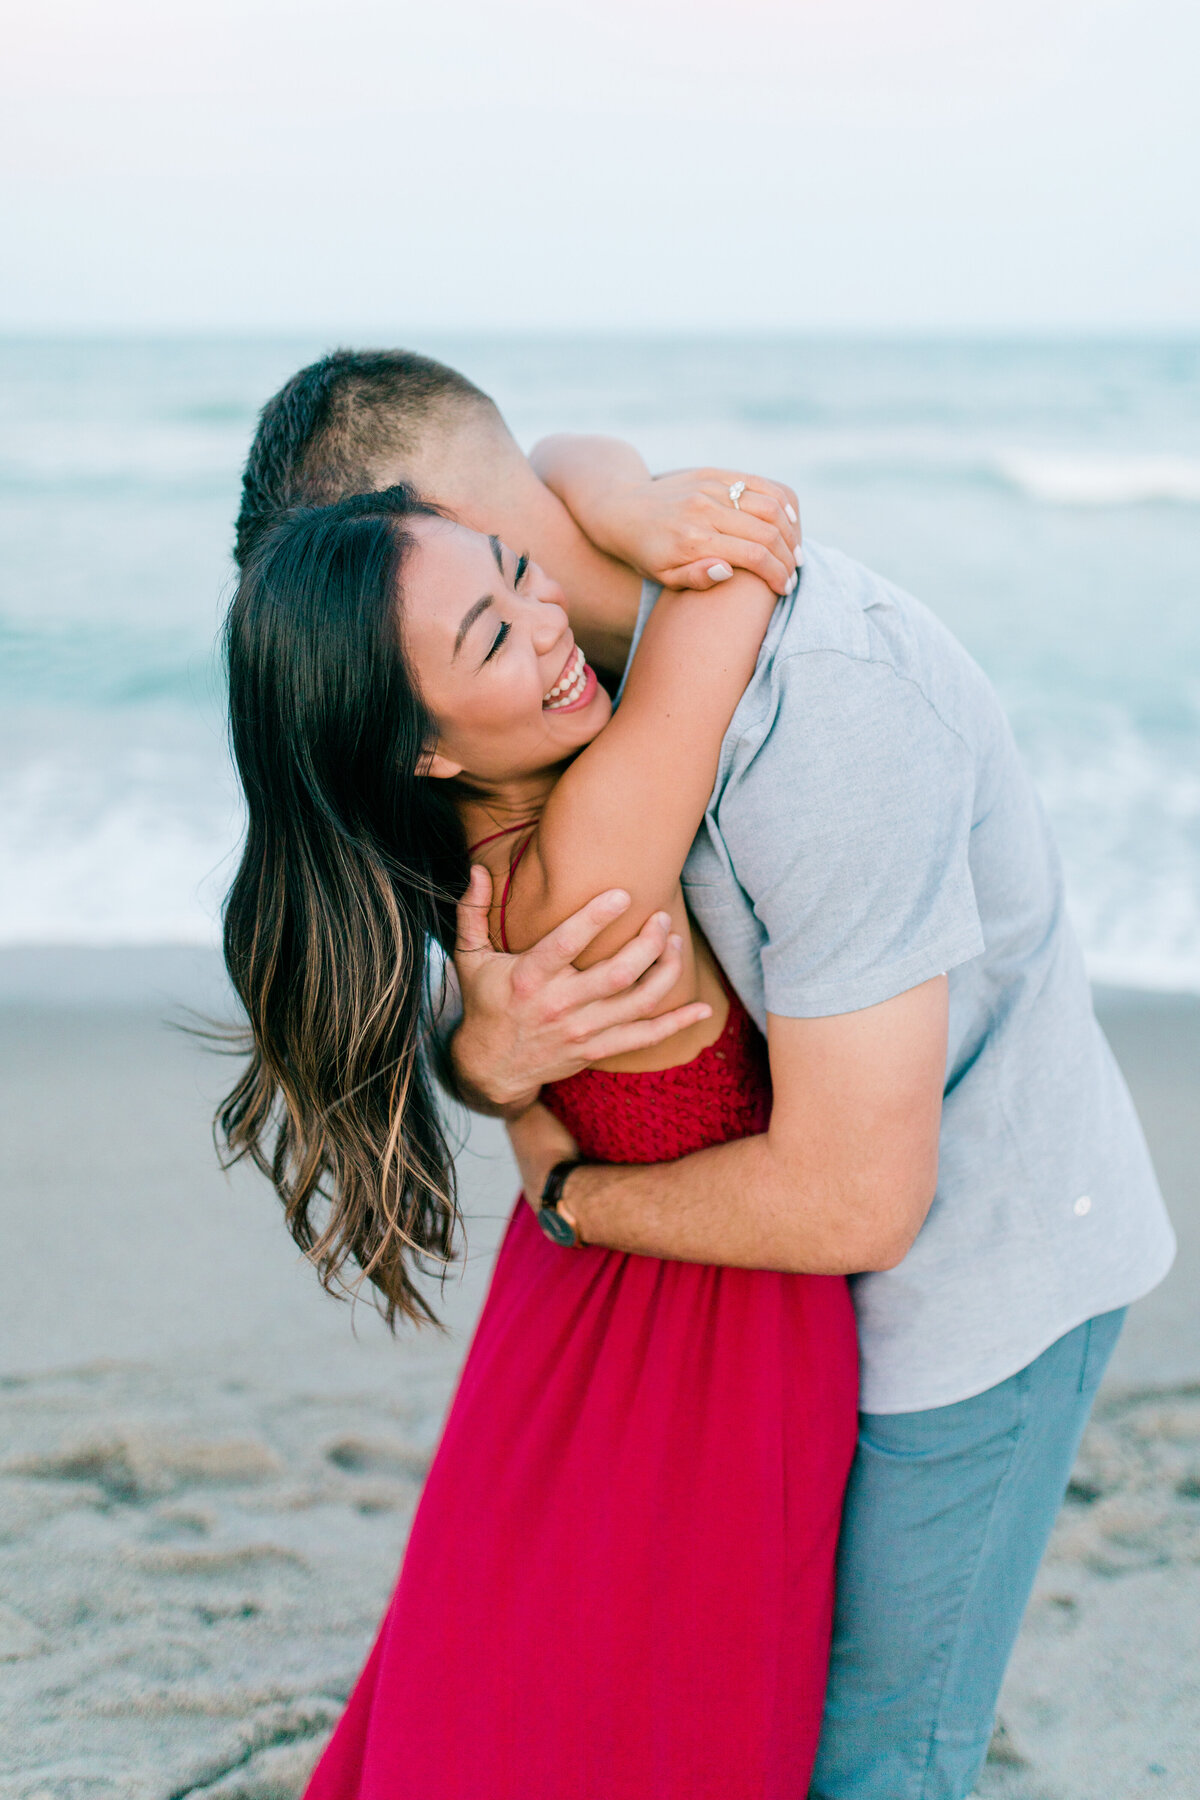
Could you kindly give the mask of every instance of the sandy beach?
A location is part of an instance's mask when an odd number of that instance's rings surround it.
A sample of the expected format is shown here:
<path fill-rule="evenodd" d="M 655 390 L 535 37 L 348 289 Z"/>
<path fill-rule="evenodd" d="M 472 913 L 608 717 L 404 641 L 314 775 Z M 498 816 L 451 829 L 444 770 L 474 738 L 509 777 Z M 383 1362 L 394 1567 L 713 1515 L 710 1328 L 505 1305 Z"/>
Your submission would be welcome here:
<path fill-rule="evenodd" d="M 0 1800 L 282 1800 L 298 1793 L 364 1656 L 399 1563 L 409 1521 L 516 1185 L 499 1130 L 473 1122 L 460 1160 L 470 1253 L 443 1291 L 448 1331 L 389 1339 L 365 1304 L 355 1313 L 325 1297 L 286 1239 L 273 1197 L 260 1177 L 217 1170 L 208 1121 L 228 1068 L 163 1020 L 169 998 L 220 1007 L 221 983 L 204 952 L 0 952 L 4 1260 L 0 1272 Z M 1000 1727 L 979 1793 L 997 1800 L 1194 1800 L 1200 1788 L 1200 1211 L 1200 998 L 1106 991 L 1097 1005 L 1136 1096 L 1181 1240 L 1173 1276 L 1134 1312 L 1103 1391 L 1002 1698 Z"/>

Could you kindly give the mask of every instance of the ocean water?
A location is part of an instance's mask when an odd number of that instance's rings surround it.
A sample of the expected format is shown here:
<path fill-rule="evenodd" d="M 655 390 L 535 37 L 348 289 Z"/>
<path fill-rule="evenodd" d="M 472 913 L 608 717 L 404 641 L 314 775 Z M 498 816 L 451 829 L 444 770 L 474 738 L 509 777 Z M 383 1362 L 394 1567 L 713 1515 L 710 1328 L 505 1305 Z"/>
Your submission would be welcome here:
<path fill-rule="evenodd" d="M 493 393 L 524 443 L 553 428 L 597 429 L 630 436 L 660 468 L 713 459 L 783 477 L 800 491 L 806 531 L 853 553 L 922 597 L 960 637 L 996 682 L 1060 836 L 1074 917 L 1096 978 L 1133 985 L 1200 990 L 1200 343 L 511 340 L 423 340 Z M 328 346 L 311 340 L 193 340 L 0 342 L 0 945 L 212 942 L 239 832 L 239 811 L 226 753 L 215 636 L 232 581 L 229 548 L 241 463 L 259 405 L 295 367 Z"/>

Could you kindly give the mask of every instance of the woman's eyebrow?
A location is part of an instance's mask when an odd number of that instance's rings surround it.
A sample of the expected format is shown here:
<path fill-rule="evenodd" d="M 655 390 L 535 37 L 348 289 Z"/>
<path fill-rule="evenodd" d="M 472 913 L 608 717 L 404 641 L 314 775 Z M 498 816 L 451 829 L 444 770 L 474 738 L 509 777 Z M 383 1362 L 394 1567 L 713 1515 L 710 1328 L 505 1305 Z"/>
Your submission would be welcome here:
<path fill-rule="evenodd" d="M 463 617 L 456 635 L 452 657 L 452 661 L 457 657 L 469 631 L 478 618 L 494 603 L 494 597 L 488 594 L 475 601 Z"/>

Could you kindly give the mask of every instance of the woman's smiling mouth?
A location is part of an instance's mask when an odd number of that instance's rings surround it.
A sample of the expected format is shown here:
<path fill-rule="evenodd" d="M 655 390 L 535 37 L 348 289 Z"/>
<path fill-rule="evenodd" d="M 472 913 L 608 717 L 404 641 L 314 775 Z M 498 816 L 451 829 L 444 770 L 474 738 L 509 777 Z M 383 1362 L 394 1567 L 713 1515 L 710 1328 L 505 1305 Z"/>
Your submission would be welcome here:
<path fill-rule="evenodd" d="M 572 709 L 587 697 L 596 685 L 595 676 L 587 664 L 582 650 L 576 645 L 565 665 L 556 683 L 543 698 L 543 710 L 561 711 Z"/>

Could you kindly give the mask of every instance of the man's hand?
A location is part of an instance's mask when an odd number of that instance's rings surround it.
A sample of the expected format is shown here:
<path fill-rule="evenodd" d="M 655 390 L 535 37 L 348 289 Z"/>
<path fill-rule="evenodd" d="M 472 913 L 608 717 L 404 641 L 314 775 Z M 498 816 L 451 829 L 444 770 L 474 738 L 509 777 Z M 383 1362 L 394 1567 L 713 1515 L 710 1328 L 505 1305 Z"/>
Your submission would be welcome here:
<path fill-rule="evenodd" d="M 459 908 L 454 962 L 462 992 L 464 1017 L 451 1042 L 451 1060 L 463 1100 L 477 1110 L 514 1118 L 532 1104 L 544 1083 L 566 1077 L 599 1060 L 657 1044 L 711 1015 L 711 1007 L 700 1001 L 660 1013 L 682 970 L 682 947 L 666 913 L 655 914 L 632 941 L 611 957 L 581 972 L 572 965 L 591 942 L 629 907 L 631 897 L 619 889 L 599 895 L 526 952 L 513 956 L 493 950 L 487 929 L 492 892 L 489 871 L 477 864 Z"/>
<path fill-rule="evenodd" d="M 558 1162 L 578 1157 L 578 1147 L 568 1131 L 543 1104 L 535 1103 L 516 1119 L 508 1122 L 507 1129 L 521 1178 L 523 1194 L 536 1212 L 549 1174 Z"/>
<path fill-rule="evenodd" d="M 540 441 L 529 454 L 540 479 L 560 498 L 595 546 L 667 587 L 707 590 L 739 567 L 759 576 L 779 595 L 789 591 L 802 558 L 797 497 L 788 486 L 737 470 L 710 468 L 679 471 L 652 478 L 640 454 L 618 439 L 560 434 Z M 745 483 L 735 508 L 729 491 L 738 483 Z"/>

